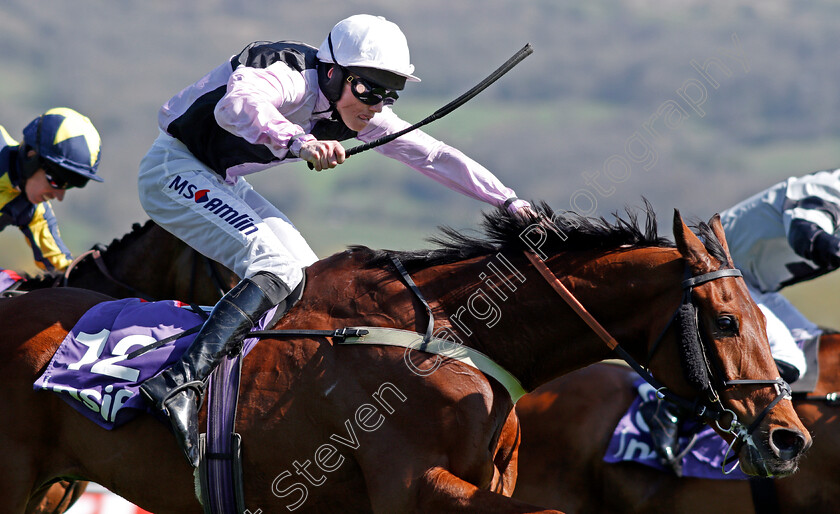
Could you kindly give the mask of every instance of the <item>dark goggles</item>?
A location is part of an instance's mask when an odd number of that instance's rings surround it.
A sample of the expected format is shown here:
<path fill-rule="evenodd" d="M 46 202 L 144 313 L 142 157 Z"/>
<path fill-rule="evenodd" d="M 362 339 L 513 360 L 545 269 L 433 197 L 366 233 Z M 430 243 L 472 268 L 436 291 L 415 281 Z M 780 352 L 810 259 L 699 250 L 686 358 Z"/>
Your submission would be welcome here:
<path fill-rule="evenodd" d="M 88 181 L 88 179 L 74 172 L 67 170 L 47 159 L 42 159 L 41 166 L 44 170 L 46 179 L 50 186 L 56 189 L 66 190 L 67 189 L 84 187 Z"/>
<path fill-rule="evenodd" d="M 354 96 L 363 103 L 367 105 L 376 105 L 380 103 L 384 103 L 384 105 L 393 105 L 395 101 L 399 98 L 397 92 L 374 84 L 360 77 L 349 74 L 347 80 L 350 84 L 350 88 Z"/>

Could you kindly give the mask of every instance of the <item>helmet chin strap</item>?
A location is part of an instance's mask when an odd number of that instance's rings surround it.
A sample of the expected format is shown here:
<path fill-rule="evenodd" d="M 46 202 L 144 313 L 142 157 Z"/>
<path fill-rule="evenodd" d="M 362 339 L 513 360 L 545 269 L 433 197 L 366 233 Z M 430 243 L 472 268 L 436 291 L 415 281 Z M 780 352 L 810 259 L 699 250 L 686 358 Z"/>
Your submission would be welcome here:
<path fill-rule="evenodd" d="M 319 87 L 327 99 L 330 103 L 330 110 L 334 111 L 336 102 L 341 98 L 344 80 L 346 73 L 345 69 L 337 60 L 335 56 L 331 39 L 331 32 L 327 39 L 333 62 L 331 67 L 330 63 L 320 62 L 318 71 L 319 83 Z M 332 72 L 330 76 L 330 69 Z"/>
<path fill-rule="evenodd" d="M 25 186 L 29 179 L 37 172 L 40 167 L 40 159 L 37 152 L 30 156 L 28 153 L 33 150 L 25 144 L 20 156 L 21 162 L 20 190 L 25 194 Z"/>
<path fill-rule="evenodd" d="M 21 191 L 25 193 L 25 183 L 39 170 L 41 161 L 39 155 L 42 130 L 44 115 L 38 117 L 35 146 L 33 147 L 25 142 L 22 146 L 21 156 L 22 162 L 21 168 L 22 172 L 21 183 Z M 29 155 L 31 151 L 33 155 Z"/>
<path fill-rule="evenodd" d="M 340 135 L 345 134 L 351 129 L 346 127 L 337 109 L 336 103 L 340 100 L 343 90 L 347 70 L 338 63 L 335 57 L 330 33 L 327 40 L 334 63 L 330 63 L 318 60 L 317 69 L 319 88 L 329 103 L 328 109 L 320 111 L 314 111 L 313 114 L 319 114 L 330 113 L 330 118 L 317 121 L 310 132 L 319 139 L 326 137 L 330 139 L 346 139 Z M 309 162 L 309 168 L 314 169 L 313 165 Z M 346 137 L 355 137 L 355 131 L 352 135 Z"/>

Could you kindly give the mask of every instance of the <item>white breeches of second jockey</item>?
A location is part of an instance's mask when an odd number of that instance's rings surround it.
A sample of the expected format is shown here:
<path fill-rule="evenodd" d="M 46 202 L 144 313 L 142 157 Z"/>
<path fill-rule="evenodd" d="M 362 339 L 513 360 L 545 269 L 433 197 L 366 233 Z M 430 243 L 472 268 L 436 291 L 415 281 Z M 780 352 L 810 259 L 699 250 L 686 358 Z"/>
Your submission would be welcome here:
<path fill-rule="evenodd" d="M 750 287 L 750 293 L 766 318 L 768 340 L 774 358 L 788 363 L 794 366 L 799 370 L 800 376 L 804 376 L 807 366 L 802 349 L 803 343 L 808 339 L 819 336 L 822 332 L 818 326 L 806 318 L 783 296 L 777 292 L 762 293 Z"/>
<path fill-rule="evenodd" d="M 228 267 L 241 278 L 249 278 L 261 270 L 276 274 L 292 291 L 303 279 L 303 268 L 319 259 L 287 217 L 260 195 L 241 177 L 233 184 L 228 183 L 194 157 L 181 142 L 162 132 L 141 162 L 138 184 L 141 205 L 149 216 L 157 223 L 200 253 Z"/>

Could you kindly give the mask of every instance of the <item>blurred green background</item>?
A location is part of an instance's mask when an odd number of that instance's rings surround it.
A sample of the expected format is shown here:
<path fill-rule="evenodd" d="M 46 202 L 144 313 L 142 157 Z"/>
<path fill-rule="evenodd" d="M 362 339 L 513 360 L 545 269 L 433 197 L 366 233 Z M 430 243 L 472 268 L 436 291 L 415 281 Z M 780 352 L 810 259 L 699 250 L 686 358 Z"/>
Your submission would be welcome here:
<path fill-rule="evenodd" d="M 130 231 L 132 223 L 147 219 L 137 200 L 136 175 L 138 163 L 157 134 L 156 113 L 161 103 L 254 40 L 296 39 L 318 46 L 335 22 L 354 13 L 380 14 L 399 24 L 407 36 L 420 84 L 410 84 L 394 109 L 408 121 L 418 121 L 474 85 L 529 41 L 536 52 L 493 86 L 457 111 L 427 127 L 427 131 L 482 162 L 523 198 L 545 200 L 554 207 L 605 216 L 648 197 L 660 217 L 660 232 L 669 235 L 672 208 L 679 208 L 685 217 L 703 219 L 782 179 L 840 165 L 840 96 L 837 92 L 840 5 L 829 1 L 644 0 L 567 2 L 552 0 L 487 0 L 403 2 L 384 1 L 190 0 L 178 1 L 6 0 L 0 9 L 0 123 L 18 139 L 26 123 L 51 106 L 70 106 L 89 116 L 103 135 L 102 173 L 107 182 L 71 192 L 63 202 L 55 203 L 64 239 L 77 255 L 97 242 L 107 243 Z M 391 248 L 421 248 L 441 225 L 473 229 L 485 207 L 371 151 L 334 170 L 316 174 L 300 164 L 282 166 L 249 177 L 250 183 L 291 217 L 322 258 L 351 244 Z M 833 316 L 837 278 L 830 276 L 784 292 L 816 322 L 839 327 Z M 12 228 L 0 233 L 0 267 L 36 272 L 22 236 Z"/>

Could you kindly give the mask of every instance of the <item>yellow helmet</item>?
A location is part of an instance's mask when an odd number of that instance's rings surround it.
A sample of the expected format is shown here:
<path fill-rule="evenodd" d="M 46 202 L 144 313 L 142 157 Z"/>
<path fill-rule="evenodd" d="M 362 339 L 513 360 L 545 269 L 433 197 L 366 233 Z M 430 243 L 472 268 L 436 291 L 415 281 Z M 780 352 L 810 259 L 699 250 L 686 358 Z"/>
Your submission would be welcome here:
<path fill-rule="evenodd" d="M 39 156 L 61 167 L 84 177 L 83 181 L 92 180 L 99 182 L 104 180 L 96 174 L 100 160 L 101 140 L 98 132 L 89 119 L 72 109 L 62 107 L 49 110 L 28 124 L 23 130 L 24 144 L 36 151 Z"/>

